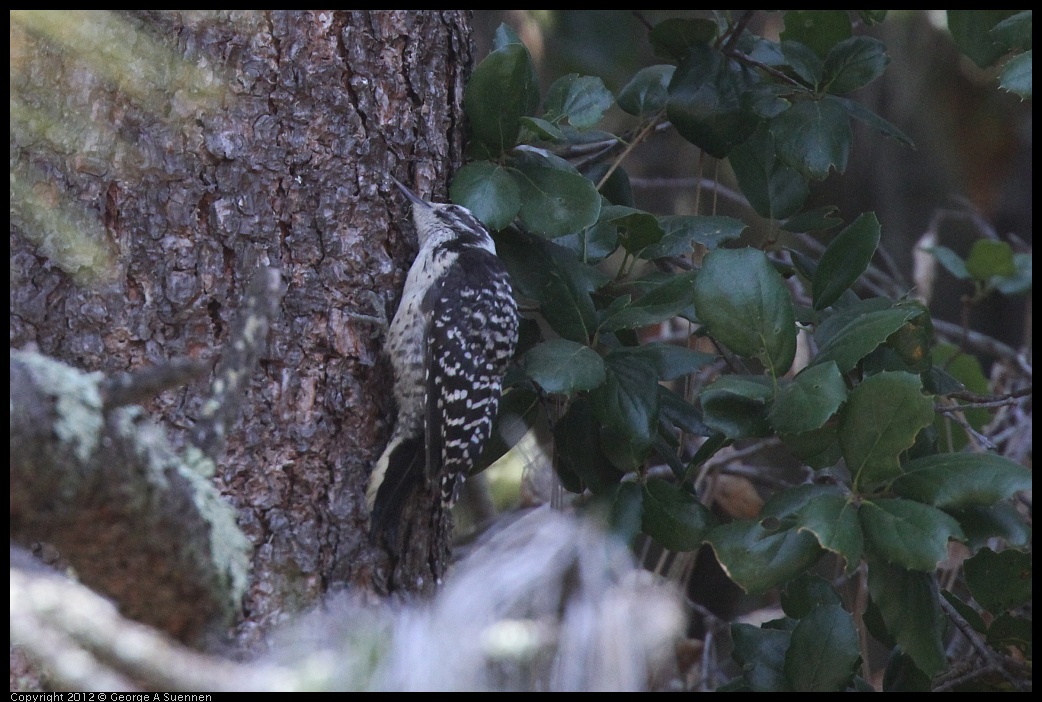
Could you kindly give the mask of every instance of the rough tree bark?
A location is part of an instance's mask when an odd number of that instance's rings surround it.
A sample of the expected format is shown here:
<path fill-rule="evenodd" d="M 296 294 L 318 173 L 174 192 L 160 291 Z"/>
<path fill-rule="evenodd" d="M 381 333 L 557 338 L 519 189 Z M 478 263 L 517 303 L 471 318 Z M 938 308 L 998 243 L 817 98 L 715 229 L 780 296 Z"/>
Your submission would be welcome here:
<path fill-rule="evenodd" d="M 12 349 L 32 348 L 83 370 L 117 373 L 180 357 L 212 359 L 225 341 L 248 280 L 261 265 L 280 269 L 287 290 L 260 362 L 249 381 L 238 424 L 233 428 L 214 480 L 238 513 L 238 523 L 253 546 L 252 571 L 237 642 L 253 647 L 283 614 L 306 606 L 331 589 L 347 585 L 381 593 L 391 589 L 430 590 L 445 565 L 445 534 L 439 530 L 417 541 L 397 565 L 367 542 L 364 494 L 369 468 L 385 442 L 393 412 L 388 365 L 381 356 L 382 328 L 367 317 L 392 313 L 414 249 L 406 206 L 389 185 L 388 173 L 443 198 L 449 176 L 462 159 L 462 97 L 471 58 L 469 15 L 463 12 L 311 11 L 285 12 L 87 14 L 56 30 L 36 16 L 18 15 L 12 23 L 12 106 L 11 155 L 12 181 L 10 342 Z M 183 446 L 201 410 L 207 377 L 156 397 L 146 409 Z"/>

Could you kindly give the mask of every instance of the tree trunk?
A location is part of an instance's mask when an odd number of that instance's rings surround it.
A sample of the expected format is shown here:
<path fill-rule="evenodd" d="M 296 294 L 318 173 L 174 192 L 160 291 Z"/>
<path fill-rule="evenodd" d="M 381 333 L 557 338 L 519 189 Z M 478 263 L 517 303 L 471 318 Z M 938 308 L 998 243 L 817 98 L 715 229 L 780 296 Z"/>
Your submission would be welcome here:
<path fill-rule="evenodd" d="M 287 290 L 219 463 L 215 482 L 238 512 L 238 523 L 255 549 L 238 643 L 255 647 L 279 616 L 312 603 L 326 591 L 347 585 L 379 593 L 394 589 L 430 590 L 444 568 L 446 531 L 423 533 L 397 563 L 369 544 L 364 496 L 368 472 L 388 436 L 393 410 L 389 367 L 381 353 L 383 330 L 374 318 L 393 313 L 415 247 L 406 207 L 387 175 L 443 197 L 450 173 L 462 161 L 462 90 L 471 62 L 469 15 L 461 12 L 303 11 L 297 12 L 81 14 L 63 23 L 41 12 L 12 16 L 12 93 L 11 348 L 31 347 L 83 370 L 117 373 L 183 357 L 217 360 L 249 281 L 262 265 L 280 269 Z M 183 447 L 202 410 L 208 377 L 156 397 L 146 408 Z"/>

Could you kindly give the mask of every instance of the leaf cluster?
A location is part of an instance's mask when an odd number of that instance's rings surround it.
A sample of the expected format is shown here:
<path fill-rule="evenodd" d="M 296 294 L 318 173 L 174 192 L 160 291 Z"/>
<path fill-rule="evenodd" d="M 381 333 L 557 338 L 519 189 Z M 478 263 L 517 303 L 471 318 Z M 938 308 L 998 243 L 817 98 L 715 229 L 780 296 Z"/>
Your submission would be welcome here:
<path fill-rule="evenodd" d="M 750 594 L 785 586 L 786 618 L 760 627 L 734 626 L 735 657 L 745 668 L 730 685 L 737 689 L 859 689 L 859 638 L 854 621 L 831 584 L 807 573 L 825 557 L 840 563 L 847 577 L 866 564 L 869 607 L 864 618 L 872 636 L 890 647 L 903 679 L 928 680 L 945 666 L 941 594 L 935 572 L 955 540 L 978 553 L 989 537 L 1024 547 L 1028 529 L 1008 499 L 1031 486 L 1030 471 L 996 454 L 957 452 L 967 439 L 936 411 L 944 396 L 966 391 L 947 349 L 935 343 L 929 310 L 915 300 L 860 296 L 854 289 L 871 265 L 882 234 L 875 213 L 864 213 L 842 228 L 816 261 L 803 254 L 734 246 L 746 225 L 733 217 L 657 215 L 635 208 L 622 158 L 657 130 L 670 129 L 715 158 L 726 159 L 753 211 L 794 232 L 836 227 L 830 210 L 803 211 L 811 182 L 846 169 L 851 151 L 851 118 L 910 146 L 902 132 L 848 96 L 883 74 L 889 60 L 882 41 L 856 33 L 847 11 L 787 11 L 779 42 L 748 32 L 748 10 L 738 17 L 664 21 L 649 31 L 649 40 L 664 63 L 642 69 L 614 96 L 598 78 L 571 74 L 554 81 L 540 107 L 538 80 L 527 49 L 509 28 L 500 27 L 491 53 L 476 69 L 465 95 L 475 160 L 459 170 L 450 195 L 496 231 L 497 248 L 524 308 L 534 312 L 523 329 L 519 368 L 509 379 L 504 411 L 551 426 L 555 469 L 564 487 L 605 510 L 612 528 L 627 540 L 642 532 L 670 550 L 687 551 L 709 545 L 729 576 Z M 779 443 L 804 466 L 812 480 L 775 492 L 757 518 L 721 522 L 701 501 L 697 479 L 718 452 L 738 441 L 769 438 Z M 1030 259 L 1019 260 L 1005 244 L 983 240 L 964 263 L 936 249 L 935 254 L 952 272 L 1013 293 L 1030 289 Z M 643 340 L 648 327 L 678 320 L 713 342 L 719 354 Z M 1012 599 L 987 599 L 980 584 L 970 589 L 980 605 L 1010 619 L 990 640 L 1006 642 L 1022 633 L 1023 621 L 1008 612 Z M 613 103 L 636 121 L 631 131 L 618 135 L 595 129 Z M 807 362 L 794 369 L 800 335 L 812 351 Z M 994 554 L 1006 566 L 1024 555 L 1012 550 Z M 862 24 L 882 21 L 882 14 L 864 11 Z M 694 374 L 716 378 L 691 390 Z"/>

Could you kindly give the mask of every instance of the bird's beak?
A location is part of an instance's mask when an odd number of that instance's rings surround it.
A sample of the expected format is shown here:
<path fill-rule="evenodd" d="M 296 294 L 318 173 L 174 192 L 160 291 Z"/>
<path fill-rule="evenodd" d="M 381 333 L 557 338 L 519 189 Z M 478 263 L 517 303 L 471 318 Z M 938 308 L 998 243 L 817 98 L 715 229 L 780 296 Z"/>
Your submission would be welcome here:
<path fill-rule="evenodd" d="M 417 196 L 414 192 L 391 175 L 391 178 L 404 195 L 415 205 L 423 206 L 428 208 L 431 206 L 430 203 Z"/>

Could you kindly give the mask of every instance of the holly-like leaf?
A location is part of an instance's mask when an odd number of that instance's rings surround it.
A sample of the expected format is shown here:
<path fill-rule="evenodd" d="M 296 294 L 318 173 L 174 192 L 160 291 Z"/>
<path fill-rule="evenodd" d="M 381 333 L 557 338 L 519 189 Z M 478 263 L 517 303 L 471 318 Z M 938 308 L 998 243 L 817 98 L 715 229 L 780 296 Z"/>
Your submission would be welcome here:
<path fill-rule="evenodd" d="M 673 551 L 692 551 L 700 546 L 705 534 L 712 522 L 712 517 L 708 510 L 694 497 L 675 485 L 659 479 L 652 478 L 644 485 L 643 506 L 643 531 L 654 538 L 659 544 Z"/>
<path fill-rule="evenodd" d="M 868 378 L 852 390 L 840 416 L 839 437 L 842 450 L 856 487 L 863 489 L 885 482 L 901 474 L 899 455 L 912 446 L 919 431 L 933 422 L 933 401 L 922 393 L 921 379 L 916 375 L 904 372 L 883 372 Z"/>
<path fill-rule="evenodd" d="M 890 486 L 899 495 L 944 509 L 960 509 L 973 505 L 989 506 L 1010 497 L 1019 491 L 1032 489 L 1032 472 L 1002 456 L 986 453 L 937 454 L 910 461 L 901 468 L 901 473 Z"/>
<path fill-rule="evenodd" d="M 452 201 L 468 208 L 478 219 L 491 229 L 496 230 L 503 229 L 514 220 L 520 207 L 520 190 L 515 178 L 503 167 L 488 161 L 476 161 L 463 166 L 457 173 L 449 190 Z"/>
<path fill-rule="evenodd" d="M 848 394 L 847 386 L 835 363 L 830 363 L 808 367 L 778 391 L 768 414 L 768 419 L 779 434 L 799 434 L 820 428 L 839 408 L 846 401 Z"/>
<path fill-rule="evenodd" d="M 830 583 L 822 577 L 808 573 L 802 573 L 787 584 L 781 594 L 780 601 L 783 610 L 786 616 L 797 620 L 807 616 L 817 607 L 833 605 L 842 606 L 842 599 Z"/>
<path fill-rule="evenodd" d="M 806 177 L 815 180 L 825 180 L 831 167 L 841 174 L 846 170 L 853 136 L 846 110 L 834 97 L 827 96 L 820 100 L 805 100 L 797 102 L 770 122 L 770 130 L 774 136 L 777 152 L 780 159 Z"/>
<path fill-rule="evenodd" d="M 810 692 L 825 691 L 839 692 L 844 690 L 851 681 L 860 658 L 858 634 L 850 614 L 837 604 L 817 607 L 799 622 L 791 634 L 790 645 L 786 653 L 784 670 L 793 690 Z"/>
<path fill-rule="evenodd" d="M 877 39 L 865 36 L 856 36 L 841 41 L 830 50 L 824 65 L 824 82 L 829 92 L 839 94 L 850 92 L 866 85 L 883 74 L 890 58 L 885 54 L 885 45 Z"/>
<path fill-rule="evenodd" d="M 590 393 L 595 415 L 602 425 L 601 444 L 603 450 L 617 467 L 624 470 L 631 470 L 643 463 L 649 453 L 652 440 L 658 421 L 658 380 L 652 367 L 645 360 L 622 354 L 610 353 L 604 360 L 606 368 L 606 381 Z"/>
<path fill-rule="evenodd" d="M 729 250 L 719 249 L 708 254 L 695 281 L 695 303 L 698 316 L 715 338 L 739 355 L 759 358 L 773 376 L 779 377 L 788 371 L 796 354 L 796 328 L 791 296 L 782 278 L 760 250 L 746 248 Z"/>
<path fill-rule="evenodd" d="M 469 119 L 474 139 L 490 156 L 499 155 L 516 144 L 520 128 L 520 117 L 533 114 L 539 99 L 537 78 L 527 47 L 518 43 L 507 43 L 489 54 L 475 69 L 466 87 L 464 95 L 464 109 Z"/>
<path fill-rule="evenodd" d="M 761 126 L 746 142 L 734 148 L 728 157 L 734 171 L 739 187 L 757 213 L 766 218 L 783 219 L 794 215 L 803 205 L 809 194 L 809 186 L 806 178 L 794 169 L 781 161 L 777 155 L 773 136 L 767 126 Z"/>
<path fill-rule="evenodd" d="M 812 281 L 814 310 L 821 310 L 833 304 L 868 268 L 880 240 L 880 225 L 874 213 L 866 213 L 861 215 L 832 240 L 822 255 Z"/>
<path fill-rule="evenodd" d="M 687 255 L 691 250 L 692 242 L 700 244 L 711 250 L 723 243 L 738 238 L 747 226 L 743 221 L 731 217 L 719 216 L 674 215 L 658 217 L 658 223 L 663 235 L 659 241 L 638 252 L 640 257 L 647 260 L 664 257 Z"/>
<path fill-rule="evenodd" d="M 733 658 L 744 667 L 743 677 L 750 690 L 761 692 L 787 692 L 792 690 L 784 671 L 785 655 L 790 643 L 791 633 L 785 630 L 760 628 L 747 623 L 736 623 L 731 625 L 731 637 L 734 644 Z"/>
<path fill-rule="evenodd" d="M 556 124 L 566 118 L 570 125 L 580 130 L 592 128 L 600 121 L 604 113 L 614 103 L 614 98 L 598 77 L 569 74 L 560 78 L 551 85 L 545 104 L 545 119 Z"/>
<path fill-rule="evenodd" d="M 1000 88 L 1013 93 L 1024 99 L 1030 100 L 1032 96 L 1032 51 L 1030 50 L 1011 58 L 1004 66 L 1000 75 Z"/>
<path fill-rule="evenodd" d="M 946 664 L 941 635 L 944 621 L 940 609 L 938 587 L 933 574 L 905 569 L 888 563 L 881 558 L 874 558 L 869 561 L 868 576 L 869 594 L 883 621 L 887 632 L 912 659 L 917 667 L 930 678 Z"/>
<path fill-rule="evenodd" d="M 635 301 L 625 306 L 607 318 L 601 325 L 601 329 L 608 331 L 630 328 L 640 328 L 667 320 L 679 315 L 693 303 L 695 297 L 694 284 L 696 272 L 692 271 L 687 273 L 674 276 L 655 286 L 643 294 Z"/>
<path fill-rule="evenodd" d="M 676 68 L 671 65 L 657 65 L 641 69 L 619 93 L 617 102 L 620 108 L 631 115 L 642 116 L 654 114 L 665 108 L 668 97 L 667 89 Z"/>
<path fill-rule="evenodd" d="M 809 502 L 798 513 L 798 528 L 814 535 L 821 547 L 845 558 L 847 574 L 852 573 L 859 564 L 863 552 L 864 538 L 857 514 L 857 509 L 847 496 L 840 494 L 825 494 Z"/>
<path fill-rule="evenodd" d="M 667 115 L 681 136 L 716 158 L 725 158 L 734 147 L 743 142 L 754 132 L 760 121 L 745 96 L 758 79 L 752 71 L 724 57 L 719 51 L 702 44 L 696 44 L 690 48 L 687 56 L 677 68 L 669 86 L 669 99 L 667 103 Z"/>
<path fill-rule="evenodd" d="M 931 572 L 947 557 L 949 539 L 966 540 L 958 524 L 952 517 L 933 507 L 906 499 L 879 499 L 863 502 L 860 507 L 859 515 L 868 548 L 874 553 L 899 566 L 907 569 Z"/>
<path fill-rule="evenodd" d="M 947 10 L 948 28 L 959 49 L 982 69 L 989 66 L 1008 51 L 1008 47 L 999 44 L 991 30 L 1002 21 L 1015 14 L 1016 10 Z"/>
<path fill-rule="evenodd" d="M 769 383 L 765 378 L 745 376 L 724 375 L 702 390 L 700 397 L 705 424 L 729 438 L 750 438 L 767 436 L 772 433 L 766 418 L 766 404 L 772 393 Z"/>
<path fill-rule="evenodd" d="M 835 324 L 820 326 L 816 335 L 821 346 L 818 356 L 814 360 L 814 365 L 824 364 L 834 361 L 842 374 L 854 369 L 857 363 L 899 330 L 905 322 L 921 313 L 921 309 L 909 306 L 869 310 L 874 305 L 864 305 L 857 308 L 861 313 L 852 316 L 844 314 L 838 317 Z M 883 306 L 887 302 L 876 298 L 865 302 L 880 303 L 875 306 Z"/>
<path fill-rule="evenodd" d="M 619 349 L 615 352 L 640 357 L 649 363 L 660 380 L 673 380 L 689 374 L 717 360 L 718 356 L 675 345 L 662 343 L 650 343 L 636 347 Z"/>
<path fill-rule="evenodd" d="M 748 593 L 759 593 L 788 580 L 814 563 L 820 557 L 821 552 L 814 537 L 807 533 L 790 530 L 769 531 L 758 522 L 737 520 L 731 523 L 714 528 L 709 532 L 708 539 L 722 567 L 731 579 Z"/>
<path fill-rule="evenodd" d="M 806 10 L 802 11 L 787 11 L 784 16 L 784 29 L 779 37 L 784 41 L 794 41 L 799 42 L 813 49 L 817 55 L 824 59 L 835 45 L 851 36 L 852 29 L 848 13 L 842 10 Z"/>
<path fill-rule="evenodd" d="M 604 382 L 605 376 L 604 364 L 600 356 L 587 346 L 564 339 L 555 339 L 541 343 L 534 347 L 526 354 L 525 365 L 527 374 L 548 393 L 567 394 L 592 389 Z"/>
<path fill-rule="evenodd" d="M 521 190 L 521 205 L 519 214 L 523 225 L 528 231 L 547 238 L 554 238 L 579 231 L 597 222 L 600 213 L 601 199 L 593 183 L 581 175 L 566 162 L 555 157 L 542 156 L 532 153 L 523 153 L 512 160 L 513 171 Z"/>
<path fill-rule="evenodd" d="M 986 548 L 964 562 L 966 581 L 974 598 L 982 607 L 994 614 L 1029 603 L 1032 597 L 1032 559 L 1029 553 L 1009 549 L 999 552 Z"/>

